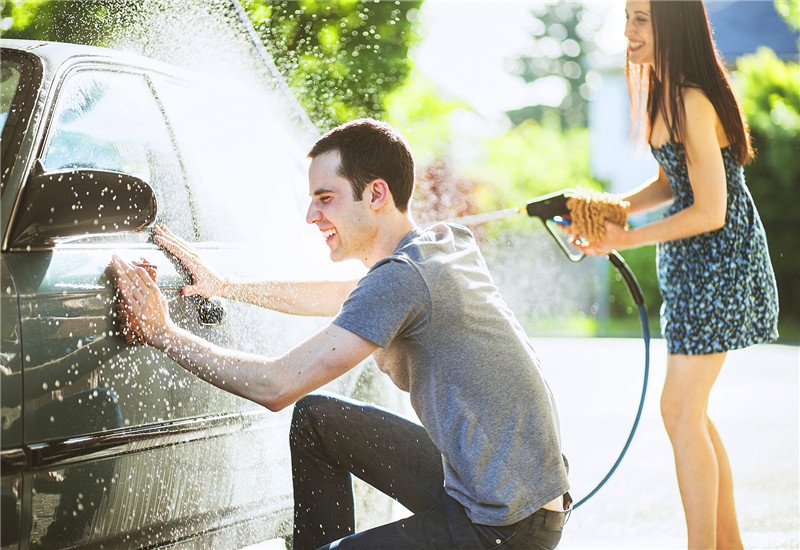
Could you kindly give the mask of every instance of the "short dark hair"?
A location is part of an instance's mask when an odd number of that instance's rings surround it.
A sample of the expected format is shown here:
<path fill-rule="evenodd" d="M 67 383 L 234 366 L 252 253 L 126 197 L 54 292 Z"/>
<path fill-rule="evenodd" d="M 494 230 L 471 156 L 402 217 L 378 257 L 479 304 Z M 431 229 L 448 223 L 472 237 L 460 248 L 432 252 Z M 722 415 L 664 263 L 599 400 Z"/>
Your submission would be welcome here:
<path fill-rule="evenodd" d="M 387 182 L 396 207 L 402 212 L 407 212 L 414 186 L 414 160 L 408 145 L 398 131 L 386 123 L 370 118 L 361 118 L 343 124 L 329 131 L 318 140 L 309 151 L 308 157 L 312 159 L 331 151 L 338 151 L 340 158 L 339 175 L 351 182 L 354 199 L 358 201 L 362 199 L 364 190 L 368 183 L 376 179 L 382 179 Z"/>

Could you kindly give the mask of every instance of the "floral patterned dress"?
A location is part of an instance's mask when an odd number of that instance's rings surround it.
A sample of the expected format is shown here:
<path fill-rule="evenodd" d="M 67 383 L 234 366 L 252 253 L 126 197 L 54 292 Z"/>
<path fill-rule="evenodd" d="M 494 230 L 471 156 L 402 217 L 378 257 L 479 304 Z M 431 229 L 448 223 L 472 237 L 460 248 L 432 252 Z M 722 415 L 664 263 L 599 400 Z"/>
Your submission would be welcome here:
<path fill-rule="evenodd" d="M 775 340 L 778 336 L 777 324 L 778 310 L 777 290 L 764 230 L 754 203 L 744 181 L 744 173 L 731 147 L 722 148 L 727 184 L 727 206 L 726 223 L 721 229 L 678 240 L 660 243 L 657 248 L 657 272 L 662 295 L 661 328 L 670 354 L 690 355 L 723 352 Z M 694 199 L 689 180 L 684 147 L 680 144 L 671 141 L 651 151 L 667 175 L 675 200 L 664 215 L 669 216 L 691 205 Z"/>

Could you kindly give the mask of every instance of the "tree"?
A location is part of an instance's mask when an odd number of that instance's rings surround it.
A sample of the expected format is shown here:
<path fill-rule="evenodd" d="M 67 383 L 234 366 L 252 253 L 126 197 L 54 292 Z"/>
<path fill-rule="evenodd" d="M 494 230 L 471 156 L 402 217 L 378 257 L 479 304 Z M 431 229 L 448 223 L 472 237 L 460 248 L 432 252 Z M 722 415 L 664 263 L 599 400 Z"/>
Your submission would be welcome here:
<path fill-rule="evenodd" d="M 241 4 L 278 68 L 314 122 L 323 129 L 359 116 L 382 116 L 385 112 L 384 102 L 387 95 L 405 79 L 410 69 L 408 49 L 417 40 L 413 15 L 423 1 L 377 2 L 362 0 L 242 0 Z M 152 23 L 168 26 L 171 34 L 188 31 L 188 19 L 197 14 L 203 16 L 203 25 L 236 27 L 238 32 L 243 32 L 237 21 L 236 0 L 8 0 L 2 4 L 2 20 L 7 26 L 3 37 L 49 40 L 103 46 L 116 45 L 120 36 L 133 49 L 150 56 L 165 58 L 172 63 L 169 52 L 160 51 L 165 45 L 181 55 L 191 47 L 182 43 L 180 36 L 147 44 Z M 126 27 L 136 29 L 124 36 Z"/>
<path fill-rule="evenodd" d="M 775 0 L 774 3 L 776 10 L 793 29 L 800 29 L 800 5 L 794 0 Z"/>
<path fill-rule="evenodd" d="M 248 0 L 244 5 L 262 40 L 302 104 L 319 127 L 326 128 L 359 116 L 381 116 L 385 113 L 384 100 L 389 93 L 404 81 L 411 68 L 408 52 L 410 46 L 418 39 L 413 24 L 413 15 L 423 1 L 379 2 L 360 0 L 314 0 L 290 1 Z"/>
<path fill-rule="evenodd" d="M 762 48 L 755 54 L 743 57 L 737 61 L 737 78 L 744 111 L 750 125 L 753 144 L 757 154 L 754 162 L 745 167 L 748 186 L 758 207 L 767 235 L 779 290 L 781 318 L 800 321 L 800 260 L 795 243 L 800 225 L 800 212 L 794 205 L 800 204 L 800 161 L 797 156 L 800 151 L 800 63 L 781 61 L 770 49 Z"/>
<path fill-rule="evenodd" d="M 507 113 L 514 124 L 518 124 L 529 117 L 541 121 L 549 116 L 557 115 L 562 127 L 586 127 L 588 120 L 588 106 L 589 90 L 587 82 L 589 71 L 589 56 L 593 50 L 593 37 L 602 25 L 602 21 L 598 14 L 579 2 L 548 2 L 536 5 L 532 12 L 537 22 L 533 32 L 529 52 L 519 57 L 511 68 L 511 72 L 531 84 L 542 83 L 547 79 L 550 85 L 560 85 L 564 90 L 563 99 L 558 106 L 535 105 Z"/>
<path fill-rule="evenodd" d="M 57 41 L 91 45 L 107 45 L 109 36 L 117 22 L 112 13 L 127 7 L 121 0 L 8 0 L 2 4 L 1 19 L 11 24 L 4 31 L 4 38 L 12 38 Z"/>

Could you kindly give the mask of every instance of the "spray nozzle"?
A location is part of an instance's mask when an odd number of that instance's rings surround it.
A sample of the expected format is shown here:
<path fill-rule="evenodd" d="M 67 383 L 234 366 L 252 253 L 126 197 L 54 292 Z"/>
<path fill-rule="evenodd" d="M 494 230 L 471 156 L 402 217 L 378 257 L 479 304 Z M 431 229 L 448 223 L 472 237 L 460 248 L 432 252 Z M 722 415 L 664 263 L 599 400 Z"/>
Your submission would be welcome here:
<path fill-rule="evenodd" d="M 563 190 L 534 199 L 527 203 L 525 207 L 525 212 L 531 217 L 538 217 L 543 221 L 552 220 L 558 223 L 569 223 L 569 210 L 567 206 L 568 196 L 571 191 Z"/>
<path fill-rule="evenodd" d="M 572 190 L 564 190 L 539 197 L 528 202 L 520 211 L 531 217 L 535 217 L 539 218 L 565 254 L 571 261 L 576 262 L 582 259 L 586 255 L 581 252 L 575 252 L 576 249 L 568 247 L 568 243 L 564 241 L 564 238 L 555 230 L 550 222 L 560 225 L 570 225 L 570 211 L 567 205 L 568 200 L 572 194 Z"/>

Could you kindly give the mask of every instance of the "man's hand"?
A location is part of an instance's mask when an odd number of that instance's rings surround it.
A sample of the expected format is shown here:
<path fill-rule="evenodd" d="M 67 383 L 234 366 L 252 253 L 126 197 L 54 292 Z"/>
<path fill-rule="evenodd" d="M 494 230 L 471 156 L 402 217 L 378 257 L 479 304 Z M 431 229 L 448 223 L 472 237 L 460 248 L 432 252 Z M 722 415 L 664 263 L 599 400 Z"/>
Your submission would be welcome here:
<path fill-rule="evenodd" d="M 123 332 L 129 332 L 144 343 L 163 350 L 168 344 L 168 334 L 172 326 L 172 322 L 169 316 L 167 301 L 145 268 L 128 264 L 114 254 L 110 267 L 115 277 L 118 295 L 118 303 L 123 320 Z"/>
<path fill-rule="evenodd" d="M 174 256 L 186 267 L 192 278 L 192 284 L 187 285 L 182 288 L 182 296 L 200 295 L 209 298 L 216 296 L 222 296 L 222 290 L 226 281 L 213 272 L 202 262 L 197 254 L 186 241 L 173 234 L 163 226 L 154 226 L 155 233 L 154 240 L 156 244 Z"/>

